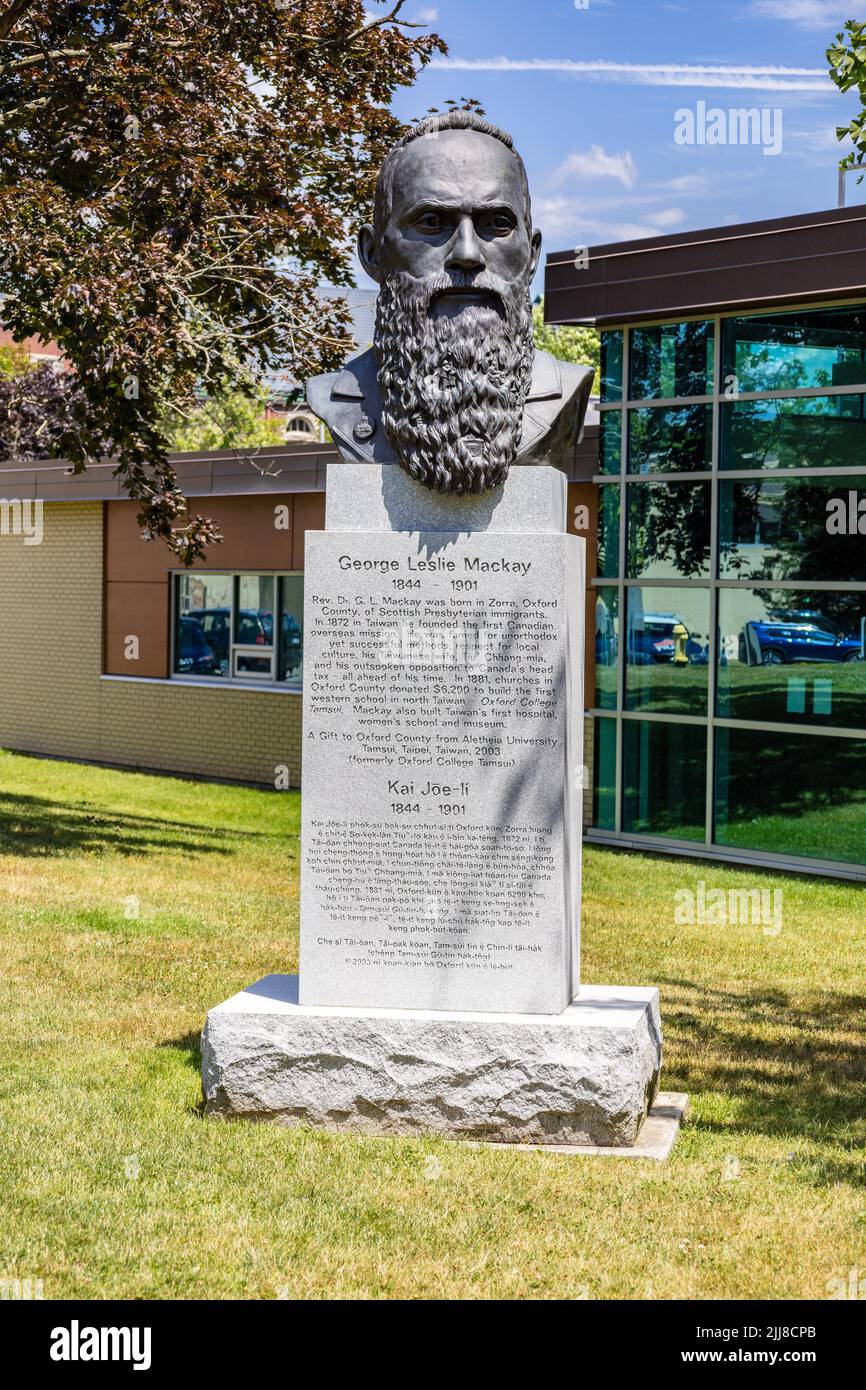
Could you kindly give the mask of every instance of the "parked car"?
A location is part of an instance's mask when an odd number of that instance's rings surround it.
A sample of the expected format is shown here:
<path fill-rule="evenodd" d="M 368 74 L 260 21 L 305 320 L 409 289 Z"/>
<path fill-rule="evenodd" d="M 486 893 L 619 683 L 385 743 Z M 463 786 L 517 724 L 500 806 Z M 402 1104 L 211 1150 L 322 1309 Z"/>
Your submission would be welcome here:
<path fill-rule="evenodd" d="M 218 667 L 207 641 L 201 624 L 195 617 L 183 616 L 179 619 L 178 648 L 176 655 L 176 667 L 179 674 L 218 675 Z"/>
<path fill-rule="evenodd" d="M 207 642 L 219 669 L 228 671 L 231 635 L 230 630 L 230 613 L 229 608 L 197 609 L 196 616 L 202 627 Z"/>
<path fill-rule="evenodd" d="M 673 662 L 676 650 L 676 626 L 682 626 L 686 632 L 686 654 L 689 664 L 701 664 L 707 662 L 707 651 L 691 635 L 679 615 L 672 613 L 653 613 L 645 612 L 634 616 L 630 624 L 629 633 L 629 663 L 635 665 Z"/>
<path fill-rule="evenodd" d="M 231 615 L 228 607 L 196 610 L 195 617 L 201 624 L 207 641 L 216 661 L 222 669 L 228 670 L 231 642 Z M 239 615 L 237 642 L 242 645 L 271 645 L 273 630 L 273 618 L 271 613 L 257 610 L 241 609 Z"/>
<path fill-rule="evenodd" d="M 864 660 L 860 635 L 847 634 L 821 612 L 807 611 L 772 612 L 765 620 L 750 621 L 746 626 L 752 633 L 752 652 L 759 651 L 762 665 L 773 665 L 807 661 L 824 662 L 850 662 Z M 744 628 L 739 637 L 739 660 L 748 661 L 749 646 L 748 634 Z"/>
<path fill-rule="evenodd" d="M 271 646 L 273 637 L 273 616 L 269 611 L 242 609 L 238 611 L 237 633 L 236 642 L 240 645 L 260 645 Z"/>

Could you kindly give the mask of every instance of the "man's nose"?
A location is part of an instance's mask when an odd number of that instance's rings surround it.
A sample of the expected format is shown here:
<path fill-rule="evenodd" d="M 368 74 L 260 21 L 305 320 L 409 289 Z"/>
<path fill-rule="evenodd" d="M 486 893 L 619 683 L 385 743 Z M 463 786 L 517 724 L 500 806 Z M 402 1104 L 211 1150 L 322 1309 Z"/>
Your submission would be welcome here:
<path fill-rule="evenodd" d="M 446 267 L 466 271 L 478 271 L 485 269 L 486 263 L 482 244 L 477 235 L 473 220 L 469 215 L 460 219 L 455 236 L 446 261 Z"/>

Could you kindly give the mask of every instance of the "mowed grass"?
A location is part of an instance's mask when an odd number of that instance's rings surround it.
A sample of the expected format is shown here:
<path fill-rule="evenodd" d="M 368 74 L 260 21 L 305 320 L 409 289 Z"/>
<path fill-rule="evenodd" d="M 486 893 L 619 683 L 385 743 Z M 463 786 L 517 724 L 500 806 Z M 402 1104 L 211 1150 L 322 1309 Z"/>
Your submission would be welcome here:
<path fill-rule="evenodd" d="M 267 972 L 297 968 L 298 797 L 0 755 L 0 1278 L 42 1278 L 45 1298 L 489 1298 L 827 1298 L 829 1281 L 866 1271 L 866 889 L 596 849 L 585 856 L 585 980 L 660 986 L 666 1046 L 663 1086 L 691 1094 L 692 1116 L 667 1164 L 479 1148 L 429 1139 L 379 1140 L 208 1119 L 200 1111 L 198 1039 L 207 1008 Z M 676 925 L 674 893 L 705 886 L 782 889 L 782 931 L 768 936 L 761 925 Z"/>

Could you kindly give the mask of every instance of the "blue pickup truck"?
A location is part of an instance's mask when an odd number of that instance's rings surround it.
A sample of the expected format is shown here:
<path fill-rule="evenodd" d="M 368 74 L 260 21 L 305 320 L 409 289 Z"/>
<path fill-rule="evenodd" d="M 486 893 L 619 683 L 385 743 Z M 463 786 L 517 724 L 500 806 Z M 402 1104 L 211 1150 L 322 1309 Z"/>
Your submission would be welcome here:
<path fill-rule="evenodd" d="M 762 665 L 775 665 L 807 661 L 822 662 L 845 662 L 862 661 L 864 657 L 861 635 L 847 634 L 822 613 L 813 611 L 773 612 L 766 619 L 752 621 L 746 624 L 739 637 L 739 660 L 757 665 L 758 655 Z"/>

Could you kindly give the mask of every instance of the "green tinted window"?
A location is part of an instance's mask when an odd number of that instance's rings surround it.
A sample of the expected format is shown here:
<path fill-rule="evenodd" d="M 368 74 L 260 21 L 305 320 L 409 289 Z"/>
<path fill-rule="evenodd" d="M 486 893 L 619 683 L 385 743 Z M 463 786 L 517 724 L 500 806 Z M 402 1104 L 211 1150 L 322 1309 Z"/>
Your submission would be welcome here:
<path fill-rule="evenodd" d="M 628 472 L 637 474 L 699 471 L 710 471 L 712 464 L 712 405 L 686 407 L 633 409 L 629 411 Z"/>
<path fill-rule="evenodd" d="M 606 331 L 601 334 L 601 393 L 600 398 L 602 402 L 613 402 L 622 400 L 623 372 L 623 333 L 619 331 Z"/>
<path fill-rule="evenodd" d="M 767 476 L 750 481 L 721 483 L 719 490 L 720 566 L 723 577 L 742 579 L 866 582 L 866 475 L 802 477 Z"/>
<path fill-rule="evenodd" d="M 599 433 L 600 449 L 600 471 L 604 474 L 618 474 L 621 469 L 622 437 L 622 410 L 601 412 Z"/>
<path fill-rule="evenodd" d="M 866 841 L 866 740 L 823 737 L 796 732 L 786 733 L 718 728 L 716 735 L 716 840 L 723 845 L 776 853 L 863 864 Z"/>
<path fill-rule="evenodd" d="M 594 704 L 596 708 L 615 709 L 617 705 L 617 677 L 620 639 L 619 602 L 618 589 L 611 587 L 599 587 L 593 591 L 595 600 L 595 689 Z"/>
<path fill-rule="evenodd" d="M 616 578 L 619 572 L 620 494 L 619 485 L 603 485 L 600 490 L 598 549 L 598 575 L 604 578 Z"/>
<path fill-rule="evenodd" d="M 668 398 L 711 394 L 713 389 L 714 333 L 712 321 L 699 321 L 632 329 L 630 340 L 630 378 L 629 397 L 633 400 Z"/>
<path fill-rule="evenodd" d="M 667 714 L 685 713 L 705 717 L 707 710 L 710 598 L 708 589 L 631 586 L 627 591 L 627 623 L 625 645 L 626 679 L 625 707 Z"/>
<path fill-rule="evenodd" d="M 866 593 L 853 591 L 770 589 L 723 589 L 719 596 L 719 642 L 716 710 L 721 717 L 763 722 L 866 728 Z"/>
<path fill-rule="evenodd" d="M 633 483 L 628 488 L 627 577 L 677 578 L 704 578 L 709 576 L 711 486 L 710 482 L 684 483 L 676 482 L 655 484 Z"/>
<path fill-rule="evenodd" d="M 616 721 L 611 718 L 598 718 L 593 721 L 594 733 L 593 825 L 599 828 L 610 830 L 615 829 L 616 779 Z"/>
<path fill-rule="evenodd" d="M 629 720 L 623 722 L 623 827 L 624 831 L 698 841 L 705 839 L 706 801 L 706 765 L 707 735 L 705 726 Z"/>
<path fill-rule="evenodd" d="M 781 398 L 724 403 L 721 407 L 721 468 L 731 470 L 806 468 L 826 468 L 862 465 L 866 459 L 866 396 L 847 395 Z"/>
<path fill-rule="evenodd" d="M 859 306 L 758 315 L 724 320 L 723 325 L 723 386 L 735 378 L 740 391 L 786 390 L 830 386 L 866 386 L 866 309 Z"/>

